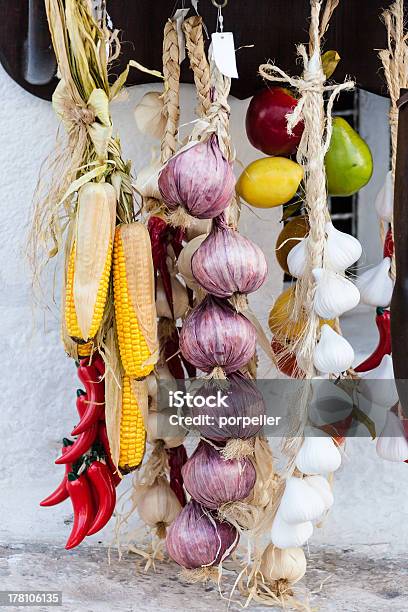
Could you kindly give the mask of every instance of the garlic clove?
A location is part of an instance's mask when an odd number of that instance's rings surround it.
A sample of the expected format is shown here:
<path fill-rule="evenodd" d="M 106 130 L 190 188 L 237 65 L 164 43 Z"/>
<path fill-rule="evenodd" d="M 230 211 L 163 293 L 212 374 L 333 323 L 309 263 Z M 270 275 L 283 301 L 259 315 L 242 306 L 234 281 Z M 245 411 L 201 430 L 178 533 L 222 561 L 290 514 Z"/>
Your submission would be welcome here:
<path fill-rule="evenodd" d="M 325 228 L 327 238 L 325 248 L 325 260 L 328 268 L 336 272 L 342 272 L 355 263 L 361 257 L 362 251 L 362 247 L 359 241 L 354 237 L 346 233 L 340 231 L 335 228 L 331 222 L 327 222 Z"/>
<path fill-rule="evenodd" d="M 314 352 L 313 360 L 315 368 L 323 373 L 340 373 L 345 371 L 352 365 L 354 358 L 354 352 L 352 347 L 348 341 L 337 333 L 329 325 L 324 324 L 321 329 L 321 335 L 319 341 L 316 346 Z"/>
<path fill-rule="evenodd" d="M 162 167 L 159 161 L 156 161 L 138 172 L 134 185 L 135 188 L 141 196 L 161 200 L 161 195 L 158 186 L 158 177 Z"/>
<path fill-rule="evenodd" d="M 367 372 L 360 373 L 361 378 L 358 389 L 363 396 L 368 400 L 378 405 L 386 408 L 390 408 L 398 402 L 398 393 L 394 377 L 393 362 L 391 356 L 387 354 L 383 358 L 379 366 Z"/>
<path fill-rule="evenodd" d="M 405 433 L 401 421 L 396 414 L 390 410 L 387 413 L 386 422 L 384 427 L 377 440 L 376 449 L 377 455 L 386 460 L 394 462 L 402 462 L 408 460 L 408 443 L 405 437 Z"/>
<path fill-rule="evenodd" d="M 393 213 L 394 188 L 393 183 L 392 173 L 390 170 L 387 174 L 383 185 L 376 197 L 375 204 L 376 211 L 379 217 L 385 221 L 390 222 L 392 221 Z"/>
<path fill-rule="evenodd" d="M 192 239 L 182 250 L 178 258 L 177 263 L 178 270 L 181 275 L 189 288 L 194 290 L 199 286 L 193 275 L 191 267 L 191 260 L 193 255 L 197 250 L 202 243 L 207 237 L 207 234 L 202 234 Z"/>
<path fill-rule="evenodd" d="M 317 492 L 321 497 L 323 501 L 326 510 L 330 509 L 334 502 L 334 498 L 332 490 L 329 483 L 325 477 L 318 475 L 304 477 L 304 481 Z"/>
<path fill-rule="evenodd" d="M 284 521 L 278 510 L 275 516 L 271 530 L 271 540 L 273 544 L 279 548 L 284 549 L 302 546 L 311 536 L 313 532 L 313 524 L 309 521 L 296 524 L 289 524 Z"/>
<path fill-rule="evenodd" d="M 359 275 L 356 283 L 361 295 L 361 301 L 366 304 L 373 306 L 386 307 L 390 305 L 393 289 L 393 282 L 389 274 L 391 265 L 391 261 L 389 257 L 385 257 L 379 264 Z"/>
<path fill-rule="evenodd" d="M 291 275 L 295 278 L 301 278 L 305 271 L 307 256 L 307 237 L 303 239 L 291 249 L 287 257 L 287 263 L 288 269 Z"/>
<path fill-rule="evenodd" d="M 267 582 L 272 582 L 280 580 L 284 580 L 293 585 L 302 579 L 306 571 L 306 558 L 303 549 L 299 547 L 294 547 L 283 549 L 278 548 L 272 544 L 269 544 L 262 554 L 262 558 L 260 566 L 260 571 Z"/>
<path fill-rule="evenodd" d="M 280 515 L 285 522 L 290 524 L 318 520 L 325 511 L 325 506 L 322 497 L 301 478 L 293 477 L 289 477 L 286 482 L 285 490 L 280 503 L 279 510 Z"/>
<path fill-rule="evenodd" d="M 137 127 L 143 134 L 156 138 L 160 140 L 164 134 L 166 123 L 166 117 L 164 113 L 164 105 L 162 95 L 160 92 L 154 92 L 152 91 L 145 94 L 135 108 L 134 115 Z"/>
<path fill-rule="evenodd" d="M 317 315 L 324 319 L 333 319 L 356 307 L 360 301 L 360 293 L 356 286 L 350 281 L 343 276 L 335 272 L 321 268 L 315 268 L 312 272 L 316 282 L 316 287 L 314 299 L 314 309 Z"/>
<path fill-rule="evenodd" d="M 322 435 L 320 431 L 310 430 L 305 438 L 296 458 L 296 466 L 302 473 L 311 475 L 331 473 L 337 470 L 341 464 L 341 454 L 331 437 L 326 435 Z"/>

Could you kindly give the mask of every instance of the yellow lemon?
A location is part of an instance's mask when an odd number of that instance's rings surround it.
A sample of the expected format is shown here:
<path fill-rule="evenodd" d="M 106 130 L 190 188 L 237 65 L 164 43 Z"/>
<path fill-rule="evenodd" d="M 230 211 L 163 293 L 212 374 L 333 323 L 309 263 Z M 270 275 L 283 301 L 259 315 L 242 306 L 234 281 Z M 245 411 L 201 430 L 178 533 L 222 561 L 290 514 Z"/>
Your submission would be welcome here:
<path fill-rule="evenodd" d="M 302 314 L 296 321 L 293 317 L 295 294 L 295 284 L 281 293 L 276 300 L 269 314 L 268 324 L 271 331 L 277 340 L 283 343 L 294 340 L 304 332 L 307 322 L 307 318 L 306 313 Z M 334 327 L 334 320 L 328 320 L 320 319 L 319 323 L 320 327 L 325 324 Z"/>
<path fill-rule="evenodd" d="M 303 176 L 303 168 L 295 162 L 289 159 L 282 157 L 265 157 L 257 160 L 251 163 L 242 173 L 237 183 L 236 189 L 238 194 L 249 204 L 255 207 L 264 208 L 268 208 L 282 205 L 291 200 L 296 193 Z"/>

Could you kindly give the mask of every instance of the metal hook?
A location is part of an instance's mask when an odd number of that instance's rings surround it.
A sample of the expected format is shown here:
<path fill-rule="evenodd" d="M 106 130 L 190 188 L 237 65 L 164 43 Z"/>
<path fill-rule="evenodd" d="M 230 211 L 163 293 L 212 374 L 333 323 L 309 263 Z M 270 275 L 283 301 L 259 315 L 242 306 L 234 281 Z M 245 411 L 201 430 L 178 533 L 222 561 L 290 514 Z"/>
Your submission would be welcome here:
<path fill-rule="evenodd" d="M 219 3 L 215 0 L 211 0 L 213 5 L 217 8 L 220 9 L 225 8 L 227 6 L 228 2 L 228 0 L 223 0 L 223 2 L 221 3 Z"/>

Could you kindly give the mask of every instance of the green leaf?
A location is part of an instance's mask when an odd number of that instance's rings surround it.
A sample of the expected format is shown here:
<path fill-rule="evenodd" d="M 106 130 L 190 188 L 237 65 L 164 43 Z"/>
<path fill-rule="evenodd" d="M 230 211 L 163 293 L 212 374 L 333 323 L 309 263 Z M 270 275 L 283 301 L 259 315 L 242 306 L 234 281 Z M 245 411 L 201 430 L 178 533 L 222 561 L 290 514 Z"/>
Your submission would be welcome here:
<path fill-rule="evenodd" d="M 376 430 L 375 425 L 371 418 L 359 408 L 355 404 L 352 413 L 354 418 L 360 423 L 364 425 L 367 429 L 373 441 L 376 437 Z"/>
<path fill-rule="evenodd" d="M 301 207 L 302 202 L 296 202 L 296 203 L 288 205 L 289 206 L 284 207 L 281 221 L 285 221 L 294 215 Z"/>

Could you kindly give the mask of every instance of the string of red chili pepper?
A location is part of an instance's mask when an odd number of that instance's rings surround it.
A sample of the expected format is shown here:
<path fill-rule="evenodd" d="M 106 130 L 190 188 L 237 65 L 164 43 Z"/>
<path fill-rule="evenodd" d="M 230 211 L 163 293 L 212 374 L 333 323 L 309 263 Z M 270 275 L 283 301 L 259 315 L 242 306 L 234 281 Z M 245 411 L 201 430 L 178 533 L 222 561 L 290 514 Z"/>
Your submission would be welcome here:
<path fill-rule="evenodd" d="M 88 535 L 95 534 L 105 526 L 113 514 L 116 502 L 116 487 L 121 479 L 111 458 L 104 416 L 104 363 L 101 355 L 97 354 L 91 359 L 82 359 L 78 365 L 78 375 L 86 390 L 78 389 L 77 394 L 76 405 L 80 421 L 71 434 L 79 436 L 74 442 L 64 437 L 60 458 L 56 459 L 56 464 L 65 464 L 65 476 L 54 492 L 41 502 L 41 506 L 53 506 L 70 498 L 73 506 L 74 524 L 66 545 L 67 550 L 76 547 Z"/>

